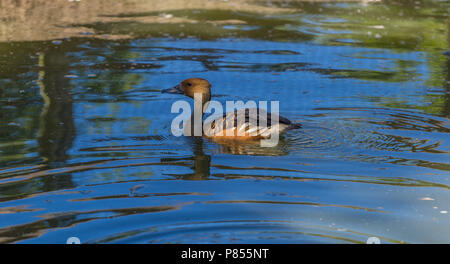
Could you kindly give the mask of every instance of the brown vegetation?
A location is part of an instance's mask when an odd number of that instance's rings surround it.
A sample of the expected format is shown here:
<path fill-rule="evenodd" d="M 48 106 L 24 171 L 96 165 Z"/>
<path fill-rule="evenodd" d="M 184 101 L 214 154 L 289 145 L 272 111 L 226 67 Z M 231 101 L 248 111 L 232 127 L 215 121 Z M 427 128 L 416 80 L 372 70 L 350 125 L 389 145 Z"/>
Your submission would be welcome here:
<path fill-rule="evenodd" d="M 102 22 L 134 21 L 144 23 L 183 23 L 196 22 L 182 17 L 176 17 L 167 12 L 175 10 L 190 9 L 215 9 L 257 12 L 267 14 L 279 12 L 292 12 L 293 10 L 278 7 L 270 4 L 273 0 L 260 2 L 253 0 L 166 0 L 162 1 L 152 0 L 125 0 L 121 1 L 99 0 L 54 0 L 50 1 L 44 0 L 0 0 L 0 42 L 11 41 L 33 41 L 58 39 L 75 36 L 82 37 L 111 38 L 126 38 L 130 36 L 124 34 L 111 36 L 98 34 L 92 29 L 80 25 Z M 149 15 L 134 17 L 121 17 L 120 14 L 137 14 L 149 13 Z M 274 0 L 289 2 L 302 0 Z"/>

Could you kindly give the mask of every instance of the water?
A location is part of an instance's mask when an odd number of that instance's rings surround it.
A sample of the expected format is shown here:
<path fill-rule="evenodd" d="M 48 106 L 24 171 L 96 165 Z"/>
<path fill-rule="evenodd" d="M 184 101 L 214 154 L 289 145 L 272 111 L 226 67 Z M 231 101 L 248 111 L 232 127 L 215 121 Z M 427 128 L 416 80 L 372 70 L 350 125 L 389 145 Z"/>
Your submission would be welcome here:
<path fill-rule="evenodd" d="M 272 2 L 256 3 L 263 11 L 212 9 L 123 13 L 100 23 L 78 23 L 89 30 L 78 37 L 33 41 L 3 41 L 0 45 L 0 240 L 4 243 L 65 243 L 69 237 L 77 237 L 84 243 L 362 243 L 374 235 L 383 243 L 450 243 L 449 203 L 450 162 L 450 74 L 448 5 L 445 1 L 390 1 L 386 3 L 334 3 Z M 283 135 L 278 146 L 269 149 L 249 144 L 220 144 L 209 140 L 173 136 L 170 132 L 171 121 L 177 115 L 170 113 L 171 104 L 184 97 L 159 92 L 189 77 L 202 77 L 212 82 L 213 99 L 223 102 L 227 100 L 279 100 L 281 115 L 303 124 L 303 129 L 290 131 Z M 169 23 L 144 20 L 154 16 L 175 20 Z M 283 12 L 265 13 L 280 8 Z"/>

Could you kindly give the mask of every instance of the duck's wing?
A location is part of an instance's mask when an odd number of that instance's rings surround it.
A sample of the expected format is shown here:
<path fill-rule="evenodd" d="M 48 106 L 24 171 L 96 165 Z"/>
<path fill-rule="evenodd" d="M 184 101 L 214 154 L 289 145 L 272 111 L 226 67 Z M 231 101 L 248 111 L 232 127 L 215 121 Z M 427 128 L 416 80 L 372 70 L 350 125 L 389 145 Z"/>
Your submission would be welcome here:
<path fill-rule="evenodd" d="M 263 109 L 257 108 L 247 108 L 244 113 L 245 119 L 247 121 L 256 121 L 258 126 L 259 125 L 263 125 L 267 124 L 267 126 L 271 126 L 276 124 L 272 124 L 272 114 Z M 278 117 L 278 123 L 286 125 L 290 125 L 292 122 L 288 119 L 280 115 Z M 254 120 L 255 116 L 251 111 L 255 111 L 255 109 L 256 109 L 256 119 L 258 120 Z M 237 111 L 238 110 L 235 110 L 235 116 Z"/>

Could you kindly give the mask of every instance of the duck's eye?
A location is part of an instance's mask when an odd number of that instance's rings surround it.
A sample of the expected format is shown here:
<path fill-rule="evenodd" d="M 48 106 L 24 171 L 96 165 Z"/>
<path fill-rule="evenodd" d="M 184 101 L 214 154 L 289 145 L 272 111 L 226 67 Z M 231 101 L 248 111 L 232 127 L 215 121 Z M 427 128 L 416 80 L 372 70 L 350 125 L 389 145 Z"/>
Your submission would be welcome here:
<path fill-rule="evenodd" d="M 188 81 L 187 86 L 191 86 L 193 85 L 189 82 Z"/>

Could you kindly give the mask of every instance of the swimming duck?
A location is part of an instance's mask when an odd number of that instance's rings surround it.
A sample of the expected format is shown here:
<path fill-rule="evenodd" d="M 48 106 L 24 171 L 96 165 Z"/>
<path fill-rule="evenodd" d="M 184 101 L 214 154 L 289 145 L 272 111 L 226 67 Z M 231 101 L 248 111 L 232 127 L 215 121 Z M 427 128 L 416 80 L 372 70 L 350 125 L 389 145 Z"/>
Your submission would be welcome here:
<path fill-rule="evenodd" d="M 217 140 L 255 140 L 269 138 L 274 128 L 277 129 L 279 134 L 287 130 L 301 128 L 301 124 L 293 123 L 285 117 L 279 116 L 278 122 L 272 124 L 271 113 L 259 108 L 245 108 L 226 113 L 203 125 L 203 136 Z M 211 99 L 211 84 L 207 80 L 200 78 L 189 78 L 171 88 L 162 90 L 163 93 L 180 94 L 193 98 L 195 94 L 202 94 L 202 118 L 207 105 Z M 238 113 L 243 115 L 246 118 L 238 118 Z M 193 113 L 190 122 L 194 121 Z M 192 131 L 195 126 L 191 126 Z M 191 135 L 195 134 L 192 132 Z"/>

